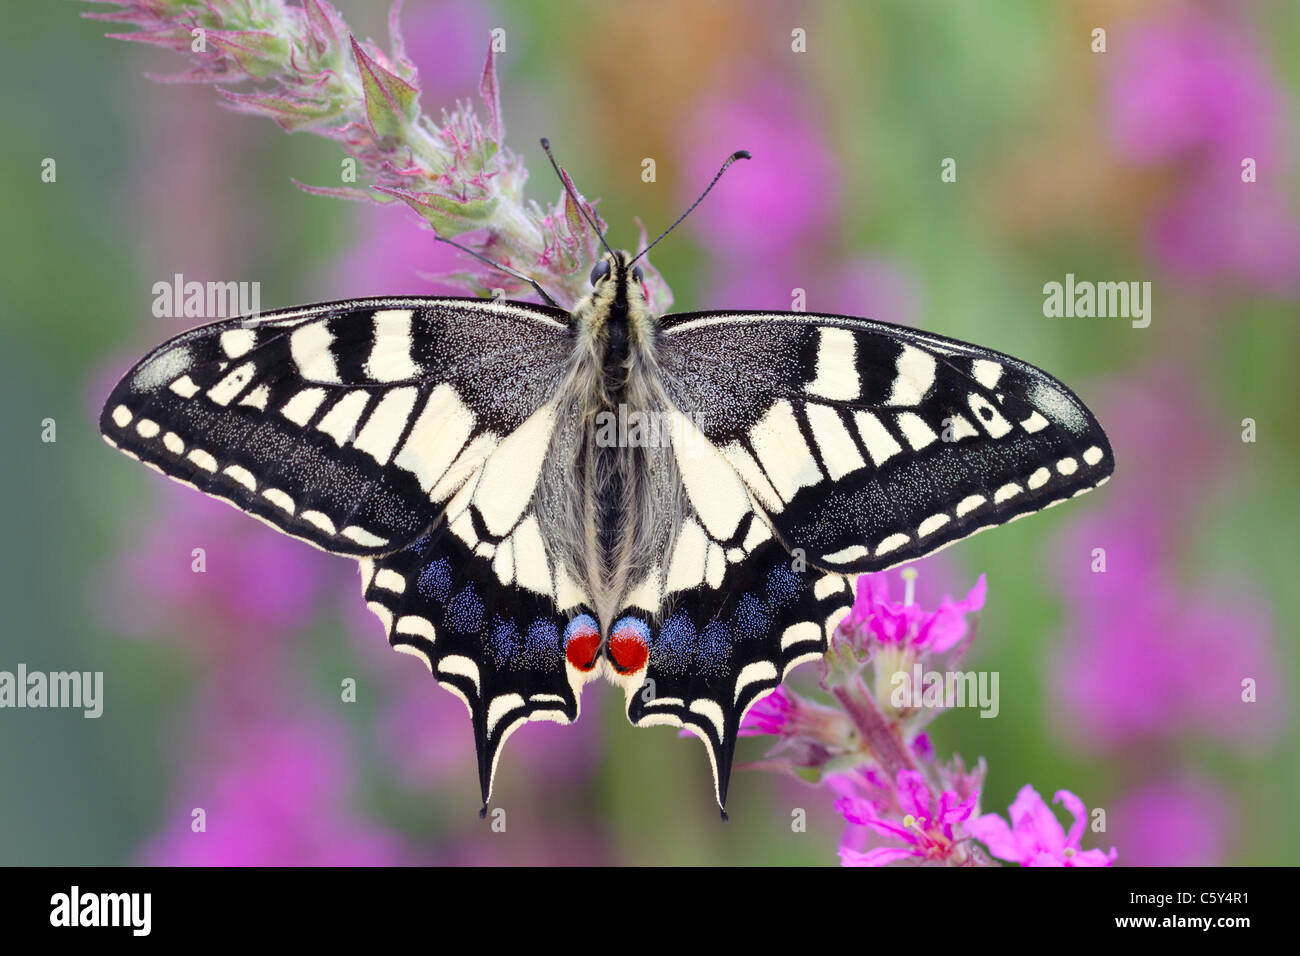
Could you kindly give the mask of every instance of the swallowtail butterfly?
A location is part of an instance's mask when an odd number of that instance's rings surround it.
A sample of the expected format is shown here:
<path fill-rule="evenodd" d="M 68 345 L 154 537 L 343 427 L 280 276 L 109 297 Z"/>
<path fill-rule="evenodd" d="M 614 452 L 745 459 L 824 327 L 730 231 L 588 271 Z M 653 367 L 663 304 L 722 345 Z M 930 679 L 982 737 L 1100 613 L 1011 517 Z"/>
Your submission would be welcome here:
<path fill-rule="evenodd" d="M 592 292 L 571 311 L 521 302 L 432 297 L 353 299 L 222 321 L 185 332 L 153 350 L 116 385 L 101 415 L 103 437 L 126 454 L 326 551 L 358 560 L 365 601 L 384 624 L 393 648 L 419 658 L 469 708 L 486 808 L 503 743 L 527 720 L 575 721 L 585 683 L 602 675 L 622 688 L 632 724 L 684 726 L 704 741 L 713 769 L 717 803 L 724 808 L 737 733 L 746 710 L 801 663 L 818 658 L 852 602 L 852 577 L 890 567 L 1098 487 L 1113 471 L 1109 442 L 1092 414 L 1067 387 L 1041 370 L 1006 354 L 905 327 L 831 314 L 721 311 L 655 316 L 648 307 L 637 257 L 610 249 L 591 271 Z"/>

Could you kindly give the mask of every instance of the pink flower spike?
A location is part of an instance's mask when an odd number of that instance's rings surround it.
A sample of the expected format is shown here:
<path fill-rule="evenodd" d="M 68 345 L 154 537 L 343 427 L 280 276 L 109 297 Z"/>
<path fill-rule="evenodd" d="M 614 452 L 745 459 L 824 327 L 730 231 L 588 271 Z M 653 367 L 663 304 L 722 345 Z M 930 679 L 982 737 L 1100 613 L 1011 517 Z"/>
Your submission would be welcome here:
<path fill-rule="evenodd" d="M 908 586 L 904 602 L 890 601 L 887 574 L 879 573 L 859 576 L 853 608 L 841 627 L 857 650 L 868 653 L 879 647 L 908 648 L 920 654 L 938 655 L 956 648 L 971 633 L 967 617 L 983 609 L 987 592 L 986 578 L 982 574 L 963 600 L 955 601 L 946 597 L 935 611 L 927 611 L 911 599 L 915 572 L 904 568 L 902 574 Z"/>

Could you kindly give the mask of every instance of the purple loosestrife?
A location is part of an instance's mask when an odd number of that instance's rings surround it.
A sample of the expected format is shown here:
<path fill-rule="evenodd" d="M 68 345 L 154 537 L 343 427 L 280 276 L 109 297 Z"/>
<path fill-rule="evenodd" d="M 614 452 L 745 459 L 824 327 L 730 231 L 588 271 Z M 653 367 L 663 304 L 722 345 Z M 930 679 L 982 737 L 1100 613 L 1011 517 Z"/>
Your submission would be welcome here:
<path fill-rule="evenodd" d="M 1022 791 L 1010 830 L 1000 818 L 980 815 L 979 799 L 987 769 L 982 759 L 972 770 L 956 755 L 947 763 L 938 762 L 925 727 L 939 714 L 958 702 L 938 675 L 951 673 L 975 636 L 972 618 L 983 608 L 988 591 L 983 575 L 960 601 L 945 596 L 928 611 L 915 600 L 916 570 L 908 567 L 899 573 L 905 586 L 902 601 L 892 599 L 886 573 L 860 576 L 854 606 L 836 630 L 822 667 L 821 686 L 834 698 L 834 706 L 814 701 L 783 686 L 761 700 L 747 714 L 741 730 L 744 735 L 768 734 L 779 738 L 764 759 L 748 767 L 784 772 L 810 783 L 824 783 L 837 797 L 834 806 L 848 824 L 839 852 L 845 866 L 919 865 L 977 866 L 994 864 L 981 843 L 1001 859 L 1032 865 L 1107 865 L 1114 858 L 1080 850 L 1081 821 L 1067 835 L 1047 829 L 1040 813 L 1027 821 L 1042 828 L 1040 853 L 1012 852 L 1007 847 L 1038 846 L 1022 829 L 1030 790 Z M 1081 820 L 1083 806 L 1072 794 L 1058 794 Z"/>
<path fill-rule="evenodd" d="M 562 306 L 571 307 L 584 292 L 587 269 L 599 253 L 600 243 L 576 203 L 560 190 L 560 200 L 546 208 L 523 198 L 528 174 L 522 158 L 505 147 L 498 81 L 491 47 L 479 81 L 482 115 L 462 102 L 435 121 L 421 110 L 419 74 L 406 52 L 399 28 L 400 2 L 394 4 L 389 19 L 391 49 L 356 39 L 338 12 L 324 0 L 260 0 L 87 0 L 117 6 L 117 10 L 87 16 L 138 29 L 110 36 L 170 49 L 188 58 L 191 68 L 164 81 L 212 83 L 233 109 L 269 117 L 288 132 L 312 132 L 337 142 L 356 162 L 355 185 L 299 186 L 316 194 L 381 202 L 403 201 L 442 238 L 466 235 L 466 246 L 535 278 Z M 507 296 L 531 296 L 530 285 L 470 259 L 463 270 L 443 281 L 485 297 L 500 288 Z M 671 293 L 657 271 L 645 265 L 646 284 L 652 307 L 662 310 L 671 303 Z M 580 199 L 586 212 L 604 229 L 590 204 Z"/>
<path fill-rule="evenodd" d="M 965 829 L 1000 859 L 1028 866 L 1096 867 L 1113 865 L 1118 855 L 1113 847 L 1108 853 L 1095 849 L 1084 851 L 1079 845 L 1085 828 L 1087 813 L 1083 802 L 1070 791 L 1057 791 L 1053 798 L 1053 803 L 1063 803 L 1074 817 L 1068 835 L 1051 809 L 1031 785 L 1024 785 L 1009 809 L 1010 824 L 999 815 L 990 813 L 970 820 Z"/>
<path fill-rule="evenodd" d="M 851 823 L 868 827 L 899 845 L 880 846 L 865 852 L 842 846 L 839 852 L 844 866 L 879 866 L 901 861 L 938 862 L 954 865 L 964 865 L 972 861 L 969 844 L 961 838 L 959 825 L 970 819 L 978 804 L 978 792 L 962 800 L 954 791 L 944 790 L 936 799 L 927 785 L 922 774 L 916 771 L 898 771 L 895 790 L 901 820 L 890 820 L 879 814 L 871 800 L 850 796 L 840 797 L 835 808 Z"/>

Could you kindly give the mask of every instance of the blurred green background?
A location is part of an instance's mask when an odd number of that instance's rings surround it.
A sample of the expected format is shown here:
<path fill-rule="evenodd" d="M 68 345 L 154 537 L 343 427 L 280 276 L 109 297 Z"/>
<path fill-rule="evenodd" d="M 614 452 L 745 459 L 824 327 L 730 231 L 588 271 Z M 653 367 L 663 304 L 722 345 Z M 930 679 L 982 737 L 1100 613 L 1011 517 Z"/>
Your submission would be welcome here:
<path fill-rule="evenodd" d="M 429 114 L 475 95 L 489 28 L 505 27 L 509 46 L 498 59 L 508 143 L 529 159 L 531 197 L 550 202 L 559 192 L 535 144 L 545 134 L 622 246 L 633 245 L 638 215 L 652 232 L 673 221 L 730 149 L 752 150 L 691 222 L 655 252 L 680 310 L 745 306 L 789 309 L 792 288 L 806 288 L 809 307 L 902 322 L 1013 353 L 1067 381 L 1097 412 L 1116 444 L 1117 478 L 1104 490 L 920 562 L 922 585 L 959 594 L 986 572 L 990 591 L 969 664 L 1001 673 L 1000 718 L 958 709 L 931 726 L 937 753 L 989 761 L 982 809 L 1002 811 L 1025 782 L 1048 794 L 1065 787 L 1108 813 L 1110 828 L 1084 845 L 1118 847 L 1120 863 L 1292 863 L 1300 852 L 1300 752 L 1294 735 L 1300 456 L 1295 364 L 1300 351 L 1296 107 L 1300 93 L 1300 9 L 1293 4 L 961 3 L 408 2 L 402 20 Z M 526 727 L 506 746 L 496 801 L 511 812 L 506 834 L 481 825 L 464 709 L 405 657 L 391 654 L 360 602 L 353 570 L 167 483 L 104 446 L 94 425 L 101 400 L 133 359 L 186 324 L 152 316 L 153 283 L 172 278 L 259 280 L 263 309 L 358 293 L 415 292 L 452 263 L 400 208 L 370 209 L 301 193 L 290 181 L 336 184 L 341 153 L 335 145 L 222 109 L 211 87 L 153 84 L 143 74 L 181 70 L 174 54 L 107 39 L 76 3 L 7 3 L 0 52 L 7 145 L 0 153 L 0 417 L 4 433 L 1 669 L 104 671 L 105 715 L 90 721 L 74 711 L 0 710 L 0 863 L 371 862 L 701 864 L 834 864 L 841 826 L 830 792 L 755 771 L 735 775 L 729 826 L 719 826 L 703 748 L 664 729 L 631 729 L 614 687 L 591 685 L 578 728 Z M 1153 323 L 1044 317 L 1042 286 L 1065 277 L 1153 283 Z M 381 3 L 337 2 L 356 33 L 387 39 Z M 1113 555 L 1104 588 L 1089 579 L 1093 547 Z M 207 842 L 191 837 L 191 808 L 208 810 Z M 1237 700 L 1243 676 L 1259 680 L 1258 703 Z M 209 574 L 190 572 L 191 548 L 207 549 Z M 1244 156 L 1258 158 L 1258 182 L 1239 181 Z M 791 832 L 793 807 L 808 808 L 808 833 Z M 757 759 L 766 742 L 749 738 L 737 759 Z M 357 680 L 358 702 L 340 701 L 341 680 Z M 792 29 L 806 29 L 807 53 L 791 51 Z M 641 180 L 643 157 L 656 158 L 657 182 Z M 57 182 L 41 182 L 44 158 L 57 160 Z M 1090 51 L 1096 27 L 1107 30 L 1107 52 Z M 1257 422 L 1257 442 L 1241 441 L 1243 418 Z M 947 157 L 956 159 L 956 183 L 939 178 Z M 57 442 L 42 442 L 43 420 L 57 422 Z"/>

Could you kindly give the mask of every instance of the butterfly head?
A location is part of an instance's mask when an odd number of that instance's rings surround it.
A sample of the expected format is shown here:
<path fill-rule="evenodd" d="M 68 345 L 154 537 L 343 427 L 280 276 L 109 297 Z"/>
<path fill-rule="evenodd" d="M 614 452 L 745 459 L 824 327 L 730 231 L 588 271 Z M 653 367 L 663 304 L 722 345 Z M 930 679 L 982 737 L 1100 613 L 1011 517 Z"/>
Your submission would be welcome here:
<path fill-rule="evenodd" d="M 639 296 L 643 304 L 646 297 L 644 274 L 640 266 L 632 263 L 632 254 L 625 250 L 618 250 L 604 254 L 593 266 L 589 278 L 594 293 L 613 293 L 613 297 L 617 297 L 620 290 L 631 301 L 634 296 Z"/>
<path fill-rule="evenodd" d="M 576 324 L 599 340 L 603 346 L 612 340 L 617 350 L 625 343 L 644 344 L 653 338 L 658 324 L 648 305 L 643 268 L 633 263 L 634 255 L 625 250 L 610 250 L 595 263 L 590 273 L 591 292 L 575 307 L 574 316 Z"/>

